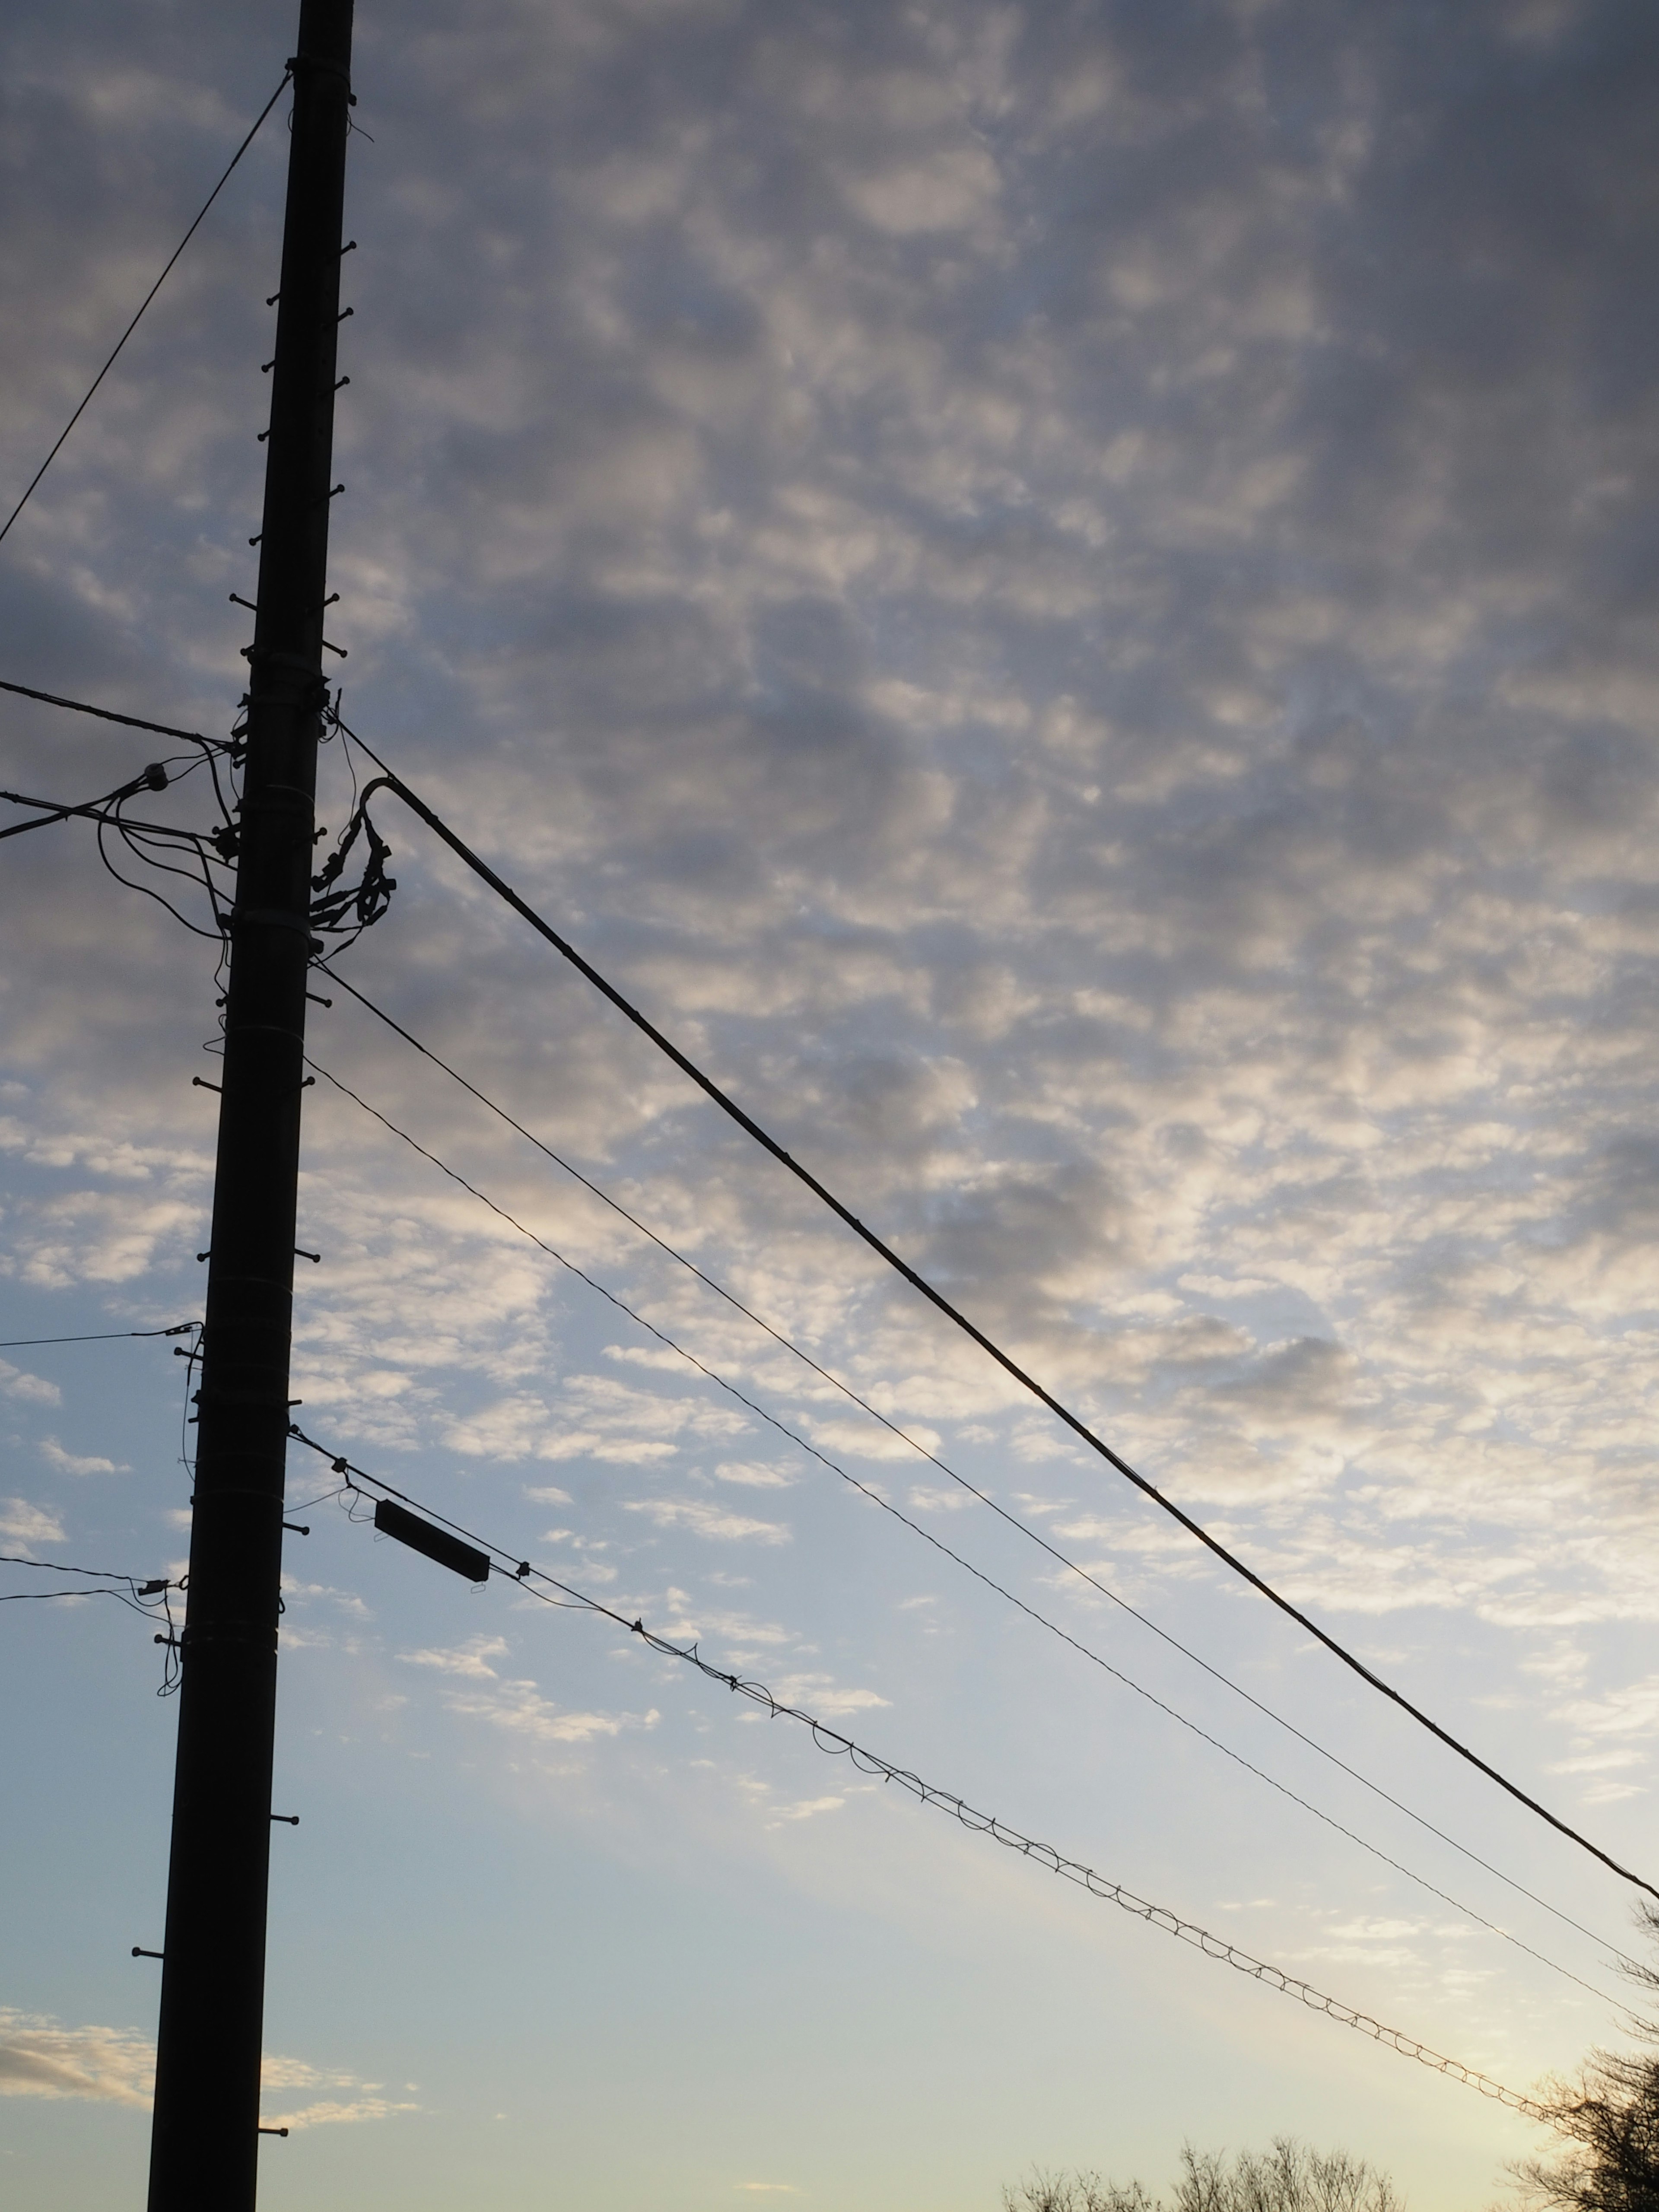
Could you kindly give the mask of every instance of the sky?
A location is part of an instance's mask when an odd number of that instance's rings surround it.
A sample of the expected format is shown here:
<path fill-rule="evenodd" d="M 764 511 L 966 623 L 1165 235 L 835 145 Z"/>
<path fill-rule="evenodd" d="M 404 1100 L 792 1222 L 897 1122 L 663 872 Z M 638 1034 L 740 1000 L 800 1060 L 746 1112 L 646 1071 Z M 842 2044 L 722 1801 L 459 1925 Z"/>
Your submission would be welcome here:
<path fill-rule="evenodd" d="M 458 831 L 913 1263 L 1130 1459 L 1407 1696 L 1615 1857 L 1655 1877 L 1659 1543 L 1650 1440 L 1659 1344 L 1655 528 L 1659 20 L 1623 0 L 362 0 L 354 77 L 330 629 L 345 718 Z M 489 1210 L 326 1079 L 307 1093 L 293 1394 L 312 1437 L 633 1620 L 1343 2002 L 1520 2091 L 1616 2041 L 1634 1892 L 1413 1727 L 1059 1426 L 726 1121 L 409 814 L 383 796 L 374 819 L 393 849 L 390 911 L 340 963 L 341 974 L 614 1199 L 905 1432 L 882 1428 L 341 991 L 310 1029 L 328 1074 L 522 1225 Z M 262 2202 L 332 2211 L 580 2203 L 593 2212 L 988 2212 L 1035 2163 L 1165 2185 L 1182 2147 L 1342 2146 L 1390 2172 L 1415 2212 L 1485 2205 L 1539 2144 L 1523 2118 L 1206 1958 L 771 1719 L 582 1610 L 477 1589 L 361 1526 L 296 1444 L 282 1631 Z M 275 111 L 0 550 L 0 678 L 222 735 L 238 702 L 276 288 L 286 100 Z M 0 1337 L 10 1340 L 167 1327 L 200 1316 L 216 1106 L 216 947 L 100 867 L 89 827 L 10 841 L 0 858 Z M 0 1606 L 0 2174 L 9 2202 L 138 2206 L 146 2155 L 175 1711 L 151 1626 L 106 1600 Z M 20 0 L 0 32 L 0 506 L 10 508 L 277 80 L 293 9 Z M 186 1376 L 165 1338 L 0 1350 L 0 1534 L 12 1559 L 181 1572 L 188 1549 Z M 167 741 L 0 700 L 8 790 L 80 800 L 137 773 Z M 363 763 L 325 747 L 319 817 L 337 833 Z M 199 776 L 164 804 L 210 826 Z"/>

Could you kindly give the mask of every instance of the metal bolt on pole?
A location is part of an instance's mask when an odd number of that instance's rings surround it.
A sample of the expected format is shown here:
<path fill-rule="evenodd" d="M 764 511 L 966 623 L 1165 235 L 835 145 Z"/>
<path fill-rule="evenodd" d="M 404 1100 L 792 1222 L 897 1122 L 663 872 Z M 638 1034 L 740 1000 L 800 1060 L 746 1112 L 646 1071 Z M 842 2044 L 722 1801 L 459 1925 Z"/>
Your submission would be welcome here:
<path fill-rule="evenodd" d="M 251 675 L 204 1348 L 149 2177 L 149 2212 L 251 2212 L 255 2206 L 283 1507 L 289 1408 L 291 1317 L 317 751 L 327 694 L 321 667 L 353 0 L 302 0 L 298 41 L 254 643 L 248 652 Z"/>

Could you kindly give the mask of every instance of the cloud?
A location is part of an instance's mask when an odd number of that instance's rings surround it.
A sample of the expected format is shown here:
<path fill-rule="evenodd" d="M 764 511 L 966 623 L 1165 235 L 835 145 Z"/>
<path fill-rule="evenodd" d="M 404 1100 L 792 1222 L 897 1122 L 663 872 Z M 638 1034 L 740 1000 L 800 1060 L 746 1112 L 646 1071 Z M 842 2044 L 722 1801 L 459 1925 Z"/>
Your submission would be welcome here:
<path fill-rule="evenodd" d="M 374 50 L 376 149 L 353 167 L 353 270 L 331 584 L 365 730 L 395 732 L 403 771 L 802 1162 L 1143 1470 L 1310 1605 L 1388 1632 L 1428 1681 L 1469 1644 L 1565 1793 L 1648 1786 L 1655 1735 L 1635 1639 L 1588 1635 L 1562 1680 L 1527 1670 L 1592 1624 L 1659 1620 L 1650 1377 L 1659 1342 L 1655 551 L 1650 9 L 1212 6 L 1190 39 L 1158 8 L 886 9 L 757 7 L 591 9 L 504 10 L 485 40 L 410 35 Z M 753 1568 L 757 1621 L 809 1669 L 840 1630 L 883 1643 L 915 1617 L 812 1581 L 818 1489 L 776 1438 L 631 1320 L 321 1085 L 306 1095 L 307 1273 L 295 1393 L 337 1415 L 353 1449 L 459 1455 L 469 1482 L 514 1468 L 610 1576 L 702 1590 L 710 1559 Z M 1161 1618 L 1208 1586 L 1201 1555 L 1119 1504 L 1112 1475 L 901 1283 L 413 830 L 398 832 L 398 902 L 350 957 L 397 1018 L 715 1278 L 956 1466 L 1103 1554 Z M 279 142 L 258 143 L 191 249 L 187 292 L 104 390 L 0 551 L 9 621 L 41 685 L 216 729 L 240 695 L 259 481 L 249 399 L 282 185 Z M 18 1285 L 194 1282 L 211 1176 L 212 1098 L 180 1087 L 210 994 L 167 917 L 112 882 L 68 830 L 11 844 L 0 902 L 28 957 L 5 972 L 7 1258 Z M 100 349 L 240 112 L 233 24 L 184 0 L 157 59 L 154 10 L 64 45 L 29 10 L 17 161 L 41 186 L 8 217 L 7 450 L 44 453 L 62 422 L 64 366 Z M 526 1146 L 337 1006 L 357 1085 L 593 1277 L 803 1433 L 888 1472 L 914 1456 Z M 553 1705 L 490 1638 L 409 1656 L 410 1675 L 527 1741 L 626 1725 L 599 1692 Z M 109 740 L 20 701 L 6 710 L 9 785 L 92 791 Z M 323 757 L 324 818 L 349 798 L 337 746 Z"/>
<path fill-rule="evenodd" d="M 918 1511 L 954 1511 L 962 1510 L 975 1502 L 966 1490 L 937 1485 L 913 1486 L 908 1494 L 910 1505 Z"/>
<path fill-rule="evenodd" d="M 676 1457 L 683 1438 L 725 1437 L 740 1433 L 747 1424 L 742 1416 L 722 1407 L 635 1389 L 608 1376 L 577 1375 L 564 1379 L 555 1407 L 527 1393 L 516 1394 L 447 1426 L 446 1439 L 451 1448 L 471 1455 L 512 1462 L 529 1457 L 556 1462 L 590 1460 L 616 1465 L 648 1464 Z"/>
<path fill-rule="evenodd" d="M 34 1504 L 19 1497 L 0 1499 L 0 1534 L 9 1540 L 30 1546 L 63 1541 L 65 1532 L 59 1517 L 49 1510 Z"/>
<path fill-rule="evenodd" d="M 777 1806 L 773 1808 L 774 1818 L 779 1820 L 794 1822 L 815 1817 L 822 1814 L 840 1809 L 845 1803 L 844 1797 L 831 1795 L 799 1801 L 787 1805 Z"/>
<path fill-rule="evenodd" d="M 643 1713 L 606 1713 L 564 1708 L 542 1697 L 533 1681 L 502 1681 L 488 1694 L 451 1693 L 445 1701 L 448 1710 L 459 1715 L 482 1718 L 498 1729 L 546 1744 L 578 1745 L 615 1737 L 627 1731 L 654 1729 L 661 1717 L 654 1707 Z"/>
<path fill-rule="evenodd" d="M 724 1607 L 712 1607 L 692 1598 L 685 1590 L 672 1586 L 665 1593 L 665 1614 L 659 1624 L 661 1633 L 679 1643 L 694 1642 L 715 1636 L 732 1656 L 756 1650 L 776 1650 L 799 1642 L 796 1633 L 775 1621 L 757 1621 L 751 1616 Z"/>
<path fill-rule="evenodd" d="M 738 1514 L 703 1499 L 665 1498 L 624 1501 L 624 1510 L 646 1516 L 661 1530 L 684 1528 L 705 1540 L 719 1541 L 747 1540 L 774 1546 L 787 1544 L 793 1534 L 787 1527 Z"/>
<path fill-rule="evenodd" d="M 55 1406 L 62 1403 L 62 1395 L 59 1386 L 47 1380 L 16 1369 L 0 1359 L 0 1388 L 7 1395 L 26 1402 Z"/>
<path fill-rule="evenodd" d="M 0 2094 L 109 2102 L 148 2111 L 153 2098 L 155 2045 L 137 2031 L 97 2026 L 69 2027 L 51 2018 L 0 2007 Z M 290 2112 L 262 2114 L 263 2124 L 293 2127 L 377 2119 L 420 2109 L 419 2104 L 370 2094 L 381 2085 L 359 2083 L 349 2074 L 328 2073 L 299 2061 L 266 2053 L 261 2068 L 264 2093 L 320 2087 L 360 2092 L 354 2098 L 319 2100 Z"/>
<path fill-rule="evenodd" d="M 882 1461 L 915 1462 L 917 1457 L 916 1444 L 927 1452 L 939 1453 L 943 1440 L 938 1431 L 913 1421 L 906 1424 L 906 1436 L 899 1437 L 872 1422 L 861 1422 L 856 1419 L 811 1419 L 807 1425 L 812 1441 L 828 1452 Z"/>
<path fill-rule="evenodd" d="M 59 1473 L 79 1476 L 131 1472 L 130 1467 L 98 1455 L 76 1455 L 67 1451 L 53 1437 L 42 1439 L 40 1447 L 41 1456 Z"/>
<path fill-rule="evenodd" d="M 447 1692 L 443 1700 L 448 1711 L 485 1720 L 495 1727 L 545 1743 L 580 1744 L 618 1735 L 628 1729 L 655 1728 L 659 1717 L 654 1708 L 643 1714 L 608 1714 L 562 1708 L 542 1697 L 534 1681 L 503 1680 L 491 1661 L 507 1656 L 509 1646 L 502 1638 L 481 1636 L 451 1650 L 433 1649 L 398 1654 L 403 1663 L 427 1668 L 479 1687 Z"/>
<path fill-rule="evenodd" d="M 1583 1737 L 1602 1741 L 1649 1736 L 1659 1731 L 1659 1676 L 1651 1675 L 1620 1685 L 1601 1698 L 1576 1699 L 1559 1708 L 1559 1717 Z"/>
<path fill-rule="evenodd" d="M 449 1650 L 433 1649 L 398 1654 L 404 1663 L 418 1665 L 468 1679 L 496 1680 L 496 1670 L 489 1664 L 490 1659 L 505 1656 L 509 1649 L 504 1638 L 481 1635 L 470 1640 L 465 1645 Z"/>
<path fill-rule="evenodd" d="M 52 2019 L 0 2007 L 0 2094 L 89 2099 L 148 2109 L 151 2100 L 155 2057 L 153 2043 L 135 2031 L 101 2027 L 65 2027 Z"/>
<path fill-rule="evenodd" d="M 718 1480 L 742 1487 L 774 1489 L 792 1487 L 800 1480 L 798 1469 L 780 1469 L 773 1465 L 746 1462 L 720 1462 L 713 1471 Z"/>
<path fill-rule="evenodd" d="M 423 2109 L 417 2100 L 392 2100 L 377 2096 L 362 2096 L 347 2100 L 323 2100 L 291 2110 L 264 2112 L 261 2116 L 262 2125 L 284 2127 L 295 2133 L 313 2126 L 375 2121 Z"/>
<path fill-rule="evenodd" d="M 842 1717 L 886 1707 L 890 1701 L 874 1690 L 843 1687 L 829 1676 L 814 1673 L 796 1673 L 780 1675 L 769 1685 L 781 1701 L 800 1705 L 823 1717 Z"/>

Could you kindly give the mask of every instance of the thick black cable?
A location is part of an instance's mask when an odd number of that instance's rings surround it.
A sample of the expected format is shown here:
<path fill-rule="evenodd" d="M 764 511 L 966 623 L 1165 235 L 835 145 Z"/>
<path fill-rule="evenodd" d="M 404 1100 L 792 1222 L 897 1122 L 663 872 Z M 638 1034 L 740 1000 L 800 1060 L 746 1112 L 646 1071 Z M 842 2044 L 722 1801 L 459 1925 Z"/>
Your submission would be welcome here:
<path fill-rule="evenodd" d="M 169 1592 L 185 1586 L 163 1577 L 143 1581 L 117 1571 L 94 1570 L 36 1559 L 21 1555 L 0 1555 L 0 1563 L 77 1578 L 83 1586 L 67 1589 L 0 1593 L 0 1603 L 33 1601 L 63 1601 L 107 1595 L 143 1618 L 164 1620 L 167 1632 L 154 1639 L 166 1648 L 161 1696 L 168 1695 L 178 1680 L 178 1643 L 173 1629 Z"/>
<path fill-rule="evenodd" d="M 562 1267 L 744 1408 L 1039 1626 L 1242 1769 L 1362 1850 L 1462 1915 L 1606 2002 L 1617 2001 L 1381 1849 L 1256 1765 L 1159 1697 L 987 1573 L 706 1363 L 516 1218 L 308 1056 L 307 1065 Z M 337 1472 L 359 1473 L 293 1424 L 289 1436 L 331 1460 Z"/>
<path fill-rule="evenodd" d="M 155 901 L 191 934 L 223 945 L 228 941 L 229 925 L 227 914 L 222 911 L 204 860 L 204 877 L 218 927 L 208 931 L 191 922 L 167 896 L 147 885 L 125 876 L 111 859 L 105 843 L 105 831 L 114 819 L 116 828 L 131 851 L 135 848 L 118 818 L 102 814 L 95 818 L 95 843 L 101 863 L 117 882 Z"/>
<path fill-rule="evenodd" d="M 187 1334 L 201 1325 L 193 1322 L 159 1329 L 137 1330 L 29 1340 L 0 1340 L 0 1350 L 14 1348 L 31 1348 L 46 1346 L 133 1339 L 171 1337 Z"/>
<path fill-rule="evenodd" d="M 133 317 L 0 531 L 0 542 L 4 539 L 167 278 L 286 87 L 291 73 L 286 67 L 281 82 L 253 123 L 202 207 Z"/>
<path fill-rule="evenodd" d="M 764 1318 L 635 1214 L 611 1194 L 548 1145 L 337 972 L 319 958 L 314 965 L 390 1030 L 447 1075 L 473 1097 L 687 1272 L 847 1399 L 1027 1540 L 1037 1546 L 1060 1566 L 1103 1596 L 1251 1707 L 1383 1802 L 1520 1895 L 1591 1941 L 1612 1949 L 1615 1948 L 1577 1920 L 1509 1875 L 1378 1784 L 1259 1698 L 1129 1602 L 1086 1568 L 1058 1548 L 1046 1536 L 949 1465 L 834 1372 L 825 1368 L 799 1344 Z M 348 1093 L 369 1113 L 376 1111 L 353 1093 Z M 388 1121 L 384 1124 L 409 1142 L 414 1141 Z M 888 1503 L 872 1491 L 867 1493 L 885 1507 Z M 939 1541 L 925 1530 L 920 1530 L 931 1543 Z M 443 1167 L 429 1152 L 423 1155 Z M 1321 1820 L 1328 1817 L 1311 1808 Z"/>
<path fill-rule="evenodd" d="M 0 1555 L 0 1564 L 21 1565 L 39 1571 L 66 1575 L 88 1577 L 106 1581 L 118 1581 L 138 1587 L 138 1579 L 120 1571 L 96 1570 L 39 1559 L 24 1555 Z M 157 1577 L 150 1587 L 153 1595 L 160 1595 L 169 1584 Z"/>
<path fill-rule="evenodd" d="M 198 733 L 113 712 L 84 702 L 46 693 L 11 682 L 0 680 L 1 690 L 126 726 L 185 739 L 204 746 L 233 752 L 238 749 L 226 740 L 208 738 Z"/>
<path fill-rule="evenodd" d="M 718 1668 L 702 1656 L 697 1644 L 678 1645 L 610 1607 L 374 1477 L 351 1469 L 362 1481 L 460 1534 L 490 1556 L 498 1576 L 544 1602 L 591 1613 L 635 1635 L 660 1656 L 676 1659 L 765 1711 L 769 1717 L 790 1718 L 807 1729 L 817 1748 L 831 1755 L 848 1757 L 859 1771 L 897 1784 L 920 1803 L 944 1809 L 971 1832 L 989 1837 L 1218 1960 L 1376 2041 L 1528 2117 L 1544 2117 L 1535 2101 L 1351 2008 L 1170 1910 L 1149 1902 L 1079 1861 L 1075 1861 L 881 1756 L 771 1692 L 764 1685 Z M 538 1582 L 562 1595 L 553 1599 L 532 1585 Z M 336 1470 L 345 1472 L 350 1463 L 337 1459 Z"/>
<path fill-rule="evenodd" d="M 93 820 L 100 861 L 118 882 L 153 899 L 192 933 L 228 946 L 234 889 L 215 883 L 214 870 L 231 871 L 239 841 L 239 828 L 219 779 L 213 741 L 198 738 L 198 752 L 183 757 L 187 764 L 169 778 L 167 771 L 179 756 L 152 765 L 113 791 L 88 803 L 54 802 L 10 791 L 0 791 L 0 800 L 45 810 L 27 821 L 0 829 L 0 841 L 76 817 Z M 310 927 L 339 939 L 334 949 L 344 950 L 385 914 L 397 884 L 383 869 L 389 850 L 360 808 L 313 888 L 327 893 L 311 902 Z M 128 801 L 145 790 L 167 789 L 206 763 L 222 818 L 217 830 L 203 832 L 130 816 L 124 811 Z M 204 930 L 153 886 L 125 876 L 112 858 L 105 834 L 112 829 L 140 866 L 169 874 L 206 893 L 215 927 Z M 334 888 L 359 832 L 365 834 L 368 850 L 362 878 L 356 884 Z M 168 853 L 188 857 L 188 866 L 160 856 Z M 234 766 L 240 757 L 233 744 L 224 748 Z"/>
<path fill-rule="evenodd" d="M 235 839 L 235 818 L 227 805 L 215 758 L 216 750 L 224 750 L 234 763 L 240 757 L 234 745 L 126 717 L 107 716 L 187 739 L 199 749 L 178 769 L 179 756 L 155 763 L 104 797 L 86 803 L 56 803 L 9 791 L 0 792 L 0 799 L 46 810 L 33 818 L 0 830 L 0 841 L 63 820 L 84 817 L 94 823 L 97 849 L 101 864 L 118 883 L 155 900 L 191 933 L 226 944 L 230 892 L 222 895 L 211 875 L 214 866 L 228 868 Z M 127 801 L 143 792 L 169 788 L 206 763 L 223 820 L 219 831 L 203 833 L 157 822 L 131 818 L 123 811 Z M 150 886 L 125 876 L 112 859 L 104 837 L 112 828 L 137 862 L 205 890 L 216 927 L 210 931 L 199 928 L 169 900 Z M 189 854 L 193 866 L 181 868 L 158 855 L 167 851 Z M 102 715 L 105 710 L 81 707 L 81 702 L 51 701 Z M 25 686 L 0 687 L 24 692 Z M 24 693 L 48 699 L 50 695 Z"/>
<path fill-rule="evenodd" d="M 1623 1879 L 1659 1900 L 1659 1887 L 1626 1867 L 1500 1771 L 1374 1671 L 1139 1472 L 851 1211 L 809 1170 L 801 1164 L 522 898 L 393 773 L 363 739 L 341 722 L 339 726 L 382 769 L 386 786 L 403 799 L 466 864 L 688 1076 L 716 1105 L 820 1200 L 874 1252 L 1086 1444 L 1267 1601 L 1301 1626 L 1344 1665 L 1511 1797 Z"/>
<path fill-rule="evenodd" d="M 47 810 L 33 818 L 0 829 L 0 842 L 40 827 L 76 817 L 103 819 L 106 810 L 118 807 L 120 802 L 145 788 L 155 789 L 148 769 L 138 776 L 89 802 L 64 803 L 40 799 L 8 790 L 0 790 L 0 800 L 16 805 L 36 806 Z"/>

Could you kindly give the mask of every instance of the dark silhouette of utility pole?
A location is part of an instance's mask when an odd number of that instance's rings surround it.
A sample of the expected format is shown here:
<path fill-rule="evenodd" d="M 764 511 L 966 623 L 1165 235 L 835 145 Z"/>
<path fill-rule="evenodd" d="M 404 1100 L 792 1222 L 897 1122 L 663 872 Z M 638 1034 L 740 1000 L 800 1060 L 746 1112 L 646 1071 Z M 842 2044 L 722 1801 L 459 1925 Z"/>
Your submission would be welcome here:
<path fill-rule="evenodd" d="M 302 0 L 297 52 L 254 642 L 251 647 L 243 787 L 203 1361 L 149 2179 L 149 2212 L 250 2212 L 255 2204 L 279 1596 L 304 1034 L 317 752 L 327 692 L 321 670 L 353 0 Z"/>

